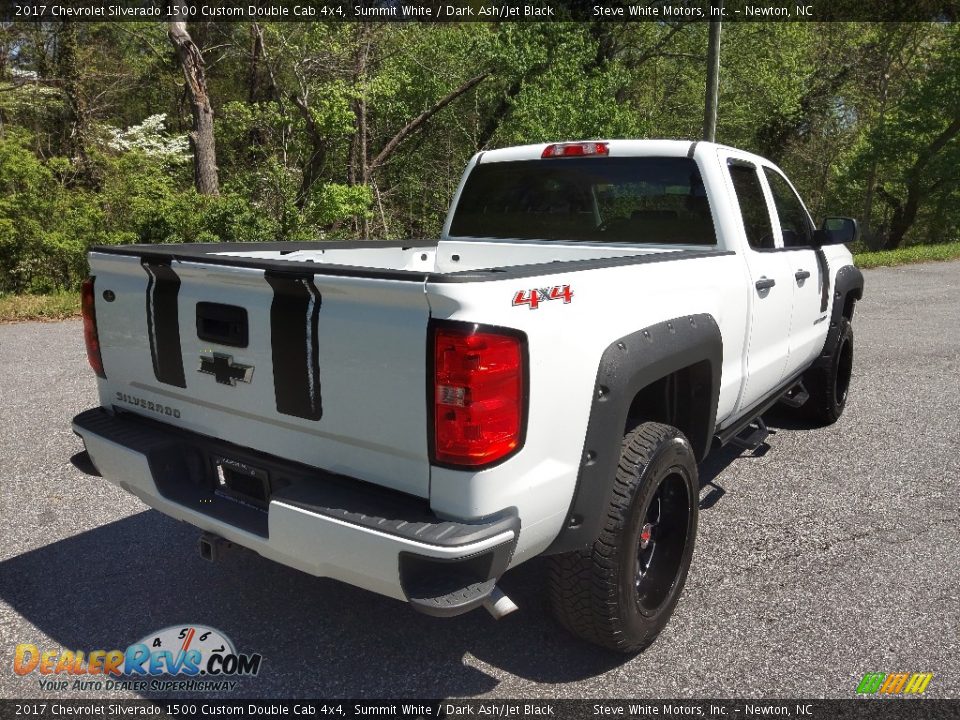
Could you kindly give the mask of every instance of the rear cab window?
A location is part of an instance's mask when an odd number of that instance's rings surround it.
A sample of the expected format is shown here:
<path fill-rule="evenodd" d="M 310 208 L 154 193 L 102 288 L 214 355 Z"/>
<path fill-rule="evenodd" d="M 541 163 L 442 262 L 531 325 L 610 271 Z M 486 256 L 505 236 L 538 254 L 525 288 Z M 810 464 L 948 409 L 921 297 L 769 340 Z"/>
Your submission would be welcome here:
<path fill-rule="evenodd" d="M 755 250 L 770 250 L 775 248 L 775 239 L 767 203 L 756 167 L 751 163 L 729 160 L 728 169 L 735 193 L 749 246 Z"/>
<path fill-rule="evenodd" d="M 449 235 L 454 237 L 572 241 L 643 244 L 716 245 L 717 241 L 709 204 L 699 169 L 694 159 L 683 157 L 578 157 L 482 163 L 475 166 L 466 180 L 452 219 Z"/>
<path fill-rule="evenodd" d="M 764 172 L 771 190 L 781 229 L 784 248 L 804 248 L 812 246 L 814 229 L 808 214 L 801 200 L 783 176 L 778 172 L 768 167 L 764 167 Z"/>

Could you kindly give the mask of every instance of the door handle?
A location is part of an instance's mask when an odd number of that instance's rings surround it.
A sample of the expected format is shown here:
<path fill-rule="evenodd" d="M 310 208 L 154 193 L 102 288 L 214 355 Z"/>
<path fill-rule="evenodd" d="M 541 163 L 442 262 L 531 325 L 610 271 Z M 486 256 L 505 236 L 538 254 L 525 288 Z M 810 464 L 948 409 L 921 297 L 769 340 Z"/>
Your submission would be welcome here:
<path fill-rule="evenodd" d="M 811 275 L 810 271 L 800 270 L 795 273 L 795 277 L 798 283 L 809 278 Z"/>
<path fill-rule="evenodd" d="M 757 280 L 755 284 L 756 289 L 759 291 L 767 290 L 775 286 L 776 282 L 773 278 L 766 278 L 765 276 Z"/>

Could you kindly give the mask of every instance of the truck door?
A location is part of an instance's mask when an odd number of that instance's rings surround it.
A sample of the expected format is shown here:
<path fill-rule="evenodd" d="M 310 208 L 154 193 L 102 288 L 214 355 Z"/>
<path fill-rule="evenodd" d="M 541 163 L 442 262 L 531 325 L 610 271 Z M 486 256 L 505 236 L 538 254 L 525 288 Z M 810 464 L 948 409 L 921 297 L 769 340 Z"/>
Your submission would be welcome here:
<path fill-rule="evenodd" d="M 830 295 L 830 275 L 825 256 L 813 246 L 814 226 L 800 198 L 784 176 L 772 167 L 764 166 L 763 171 L 769 185 L 778 221 L 774 225 L 782 237 L 783 253 L 792 275 L 793 297 L 790 327 L 790 347 L 785 372 L 785 378 L 800 372 L 816 358 L 823 346 L 827 328 L 825 323 Z"/>
<path fill-rule="evenodd" d="M 771 205 L 756 165 L 747 160 L 730 155 L 726 164 L 740 212 L 746 241 L 744 254 L 750 276 L 749 301 L 750 315 L 745 379 L 737 407 L 737 412 L 748 408 L 773 390 L 782 382 L 789 353 L 789 333 L 794 280 L 785 253 L 779 252 L 773 228 Z"/>

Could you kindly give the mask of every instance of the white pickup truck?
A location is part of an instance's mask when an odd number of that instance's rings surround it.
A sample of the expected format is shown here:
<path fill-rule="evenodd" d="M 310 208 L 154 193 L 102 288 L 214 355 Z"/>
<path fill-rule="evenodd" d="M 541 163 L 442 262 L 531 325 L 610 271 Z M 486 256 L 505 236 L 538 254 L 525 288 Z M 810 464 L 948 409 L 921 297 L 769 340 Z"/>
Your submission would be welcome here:
<path fill-rule="evenodd" d="M 160 511 L 202 529 L 200 551 L 209 560 L 230 543 L 316 576 L 333 578 L 404 601 L 426 613 L 452 616 L 484 605 L 497 617 L 516 608 L 496 585 L 506 570 L 539 555 L 549 555 L 549 595 L 560 623 L 584 639 L 622 651 L 638 651 L 654 640 L 676 606 L 692 555 L 698 519 L 698 464 L 715 444 L 758 445 L 766 435 L 760 414 L 782 401 L 818 425 L 835 421 L 844 410 L 853 362 L 852 314 L 864 284 L 844 244 L 856 238 L 856 222 L 829 217 L 819 230 L 780 169 L 761 157 L 707 142 L 614 140 L 531 145 L 484 152 L 472 157 L 453 200 L 440 241 L 111 246 L 93 249 L 83 295 L 86 349 L 98 379 L 100 406 L 77 415 L 73 424 L 97 472 Z"/>

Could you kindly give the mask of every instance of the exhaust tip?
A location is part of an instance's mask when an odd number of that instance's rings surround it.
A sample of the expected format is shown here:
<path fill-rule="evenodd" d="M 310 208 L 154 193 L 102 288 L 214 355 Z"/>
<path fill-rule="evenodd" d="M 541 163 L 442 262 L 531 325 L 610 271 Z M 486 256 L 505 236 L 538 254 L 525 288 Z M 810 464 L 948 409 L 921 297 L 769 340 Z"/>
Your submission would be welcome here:
<path fill-rule="evenodd" d="M 483 601 L 482 606 L 497 620 L 499 620 L 520 608 L 497 586 L 494 586 L 491 592 Z"/>

